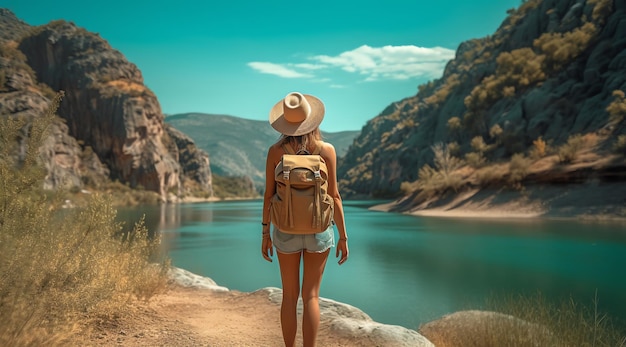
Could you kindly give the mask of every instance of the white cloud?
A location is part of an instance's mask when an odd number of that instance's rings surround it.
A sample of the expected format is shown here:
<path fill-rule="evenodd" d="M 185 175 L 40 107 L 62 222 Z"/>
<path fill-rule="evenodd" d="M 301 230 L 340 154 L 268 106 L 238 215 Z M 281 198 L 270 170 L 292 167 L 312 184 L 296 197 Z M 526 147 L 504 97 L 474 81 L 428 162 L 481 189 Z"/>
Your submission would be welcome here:
<path fill-rule="evenodd" d="M 284 65 L 277 64 L 269 62 L 251 62 L 247 65 L 262 73 L 276 75 L 280 77 L 287 78 L 303 78 L 312 77 L 312 75 L 296 71 Z"/>
<path fill-rule="evenodd" d="M 439 77 L 443 71 L 447 62 L 454 57 L 455 51 L 440 47 L 428 48 L 413 46 L 396 46 L 372 47 L 364 45 L 356 49 L 344 52 L 336 56 L 318 55 L 310 59 L 342 69 L 347 72 L 365 75 L 367 81 L 386 79 L 401 80 L 416 77 Z"/>
<path fill-rule="evenodd" d="M 297 64 L 293 64 L 294 67 L 307 70 L 315 70 L 324 69 L 328 67 L 327 65 L 317 64 L 304 63 L 301 63 Z"/>
<path fill-rule="evenodd" d="M 394 46 L 372 47 L 364 45 L 353 50 L 343 52 L 336 56 L 322 55 L 317 55 L 306 58 L 311 62 L 299 62 L 280 64 L 265 62 L 252 62 L 247 65 L 262 73 L 271 74 L 286 78 L 304 78 L 319 77 L 323 74 L 335 74 L 340 69 L 350 74 L 356 74 L 362 76 L 364 81 L 390 80 L 404 80 L 412 78 L 433 78 L 440 77 L 447 62 L 454 57 L 455 51 L 441 47 L 427 48 L 408 45 L 402 46 Z M 316 76 L 312 75 L 315 71 Z"/>

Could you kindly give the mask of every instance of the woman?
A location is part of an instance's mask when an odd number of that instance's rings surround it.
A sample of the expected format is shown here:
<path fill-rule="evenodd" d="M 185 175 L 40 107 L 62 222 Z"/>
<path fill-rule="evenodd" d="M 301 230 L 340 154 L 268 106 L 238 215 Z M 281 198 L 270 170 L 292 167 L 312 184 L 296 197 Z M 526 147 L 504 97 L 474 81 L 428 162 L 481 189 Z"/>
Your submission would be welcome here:
<path fill-rule="evenodd" d="M 319 303 L 319 292 L 322 277 L 330 249 L 334 244 L 334 233 L 332 225 L 323 232 L 312 234 L 290 234 L 274 228 L 274 233 L 270 238 L 270 212 L 271 200 L 276 192 L 275 169 L 284 153 L 284 145 L 290 144 L 292 148 L 313 153 L 316 148 L 326 163 L 328 171 L 328 194 L 333 198 L 334 204 L 333 219 L 339 235 L 336 251 L 336 257 L 340 257 L 338 264 L 343 264 L 348 258 L 347 236 L 341 197 L 337 185 L 336 169 L 337 159 L 333 145 L 322 141 L 319 126 L 324 116 L 324 104 L 314 96 L 294 92 L 289 94 L 272 108 L 269 118 L 271 126 L 282 134 L 279 140 L 269 148 L 266 163 L 266 183 L 263 207 L 262 256 L 271 263 L 275 246 L 279 262 L 283 291 L 283 297 L 281 307 L 281 325 L 285 346 L 294 346 L 297 329 L 297 303 L 301 291 L 304 309 L 302 325 L 303 347 L 315 345 L 320 320 Z M 303 279 L 300 283 L 300 265 L 303 260 Z"/>

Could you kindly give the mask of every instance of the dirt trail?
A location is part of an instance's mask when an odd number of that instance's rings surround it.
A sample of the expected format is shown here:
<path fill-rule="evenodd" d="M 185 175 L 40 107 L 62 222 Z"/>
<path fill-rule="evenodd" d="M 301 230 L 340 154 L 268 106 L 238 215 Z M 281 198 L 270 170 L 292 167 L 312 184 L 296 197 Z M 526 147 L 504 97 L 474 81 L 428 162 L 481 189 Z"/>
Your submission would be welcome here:
<path fill-rule="evenodd" d="M 119 319 L 116 323 L 98 327 L 81 341 L 75 341 L 84 346 L 126 346 L 130 347 L 145 346 L 209 346 L 213 347 L 230 346 L 283 346 L 279 317 L 280 306 L 269 300 L 266 292 L 241 293 L 236 291 L 218 292 L 205 289 L 189 288 L 173 284 L 166 293 L 152 298 L 149 302 L 133 304 L 129 314 Z M 346 346 L 375 346 L 376 342 L 369 340 L 367 336 L 353 337 L 339 336 L 331 331 L 330 322 L 322 318 L 318 339 L 318 345 L 331 347 Z M 297 341 L 301 341 L 300 330 Z"/>

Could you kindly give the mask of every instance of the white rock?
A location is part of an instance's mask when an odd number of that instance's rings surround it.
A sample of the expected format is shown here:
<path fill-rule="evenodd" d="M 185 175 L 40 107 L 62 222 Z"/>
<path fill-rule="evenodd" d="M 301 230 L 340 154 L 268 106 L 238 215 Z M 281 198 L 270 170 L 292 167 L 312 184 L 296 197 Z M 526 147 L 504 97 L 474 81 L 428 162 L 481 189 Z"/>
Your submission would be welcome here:
<path fill-rule="evenodd" d="M 173 267 L 168 271 L 168 276 L 176 283 L 185 287 L 191 287 L 198 288 L 207 289 L 218 292 L 225 292 L 230 290 L 226 287 L 220 286 L 214 281 L 210 278 L 197 275 L 186 270 L 179 268 Z"/>
<path fill-rule="evenodd" d="M 322 320 L 328 322 L 331 328 L 335 333 L 348 337 L 357 337 L 361 338 L 365 335 L 376 345 L 394 347 L 392 346 L 435 347 L 430 341 L 416 331 L 401 326 L 384 324 L 373 321 L 366 313 L 351 305 L 325 298 L 320 298 L 319 301 L 321 317 Z M 257 290 L 253 293 L 260 293 L 265 292 L 271 302 L 279 306 L 282 300 L 282 289 L 273 287 L 268 287 Z M 298 302 L 298 312 L 302 313 L 303 307 L 301 297 Z"/>

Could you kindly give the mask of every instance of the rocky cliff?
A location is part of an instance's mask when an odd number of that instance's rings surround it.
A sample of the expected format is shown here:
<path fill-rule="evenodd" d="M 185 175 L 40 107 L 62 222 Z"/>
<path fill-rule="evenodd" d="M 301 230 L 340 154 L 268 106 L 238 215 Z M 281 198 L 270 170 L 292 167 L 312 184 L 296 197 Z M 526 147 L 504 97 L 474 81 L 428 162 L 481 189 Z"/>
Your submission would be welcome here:
<path fill-rule="evenodd" d="M 464 42 L 458 48 L 455 58 L 448 63 L 442 77 L 419 87 L 418 93 L 394 103 L 366 124 L 339 167 L 340 183 L 346 197 L 398 197 L 428 191 L 437 193 L 462 191 L 469 187 L 518 187 L 532 180 L 548 184 L 568 182 L 585 182 L 591 178 L 616 182 L 626 182 L 624 155 L 626 148 L 626 100 L 626 2 L 607 0 L 529 0 L 508 11 L 508 16 L 493 35 Z M 407 205 L 407 210 L 424 201 L 422 197 Z"/>
<path fill-rule="evenodd" d="M 54 127 L 42 151 L 45 164 L 50 172 L 47 186 L 56 187 L 62 181 L 71 186 L 81 186 L 88 177 L 99 179 L 105 177 L 156 192 L 165 200 L 170 192 L 179 195 L 190 189 L 183 184 L 194 182 L 194 189 L 210 195 L 212 190 L 208 155 L 195 147 L 193 141 L 173 129 L 167 131 L 157 97 L 143 83 L 141 72 L 118 51 L 112 48 L 104 39 L 69 22 L 57 21 L 38 27 L 31 27 L 19 20 L 9 10 L 1 10 L 0 15 L 1 35 L 0 82 L 3 88 L 0 97 L 0 114 L 5 115 L 25 115 L 31 117 L 41 116 L 48 107 L 56 91 L 65 91 L 57 112 L 62 119 Z"/>

